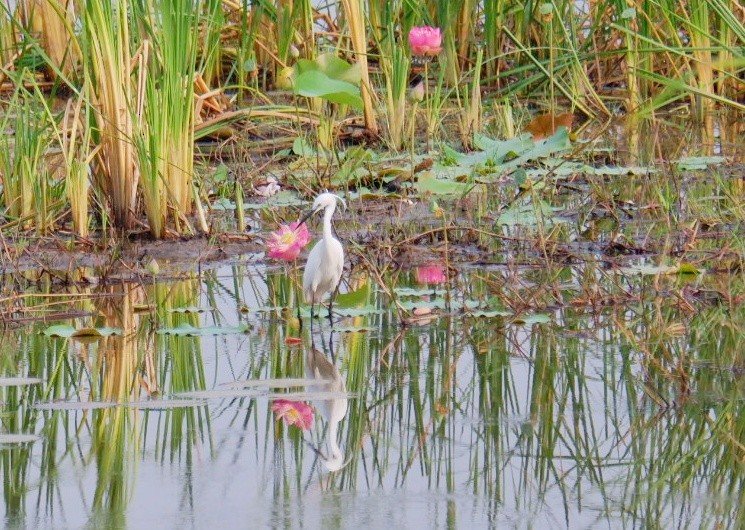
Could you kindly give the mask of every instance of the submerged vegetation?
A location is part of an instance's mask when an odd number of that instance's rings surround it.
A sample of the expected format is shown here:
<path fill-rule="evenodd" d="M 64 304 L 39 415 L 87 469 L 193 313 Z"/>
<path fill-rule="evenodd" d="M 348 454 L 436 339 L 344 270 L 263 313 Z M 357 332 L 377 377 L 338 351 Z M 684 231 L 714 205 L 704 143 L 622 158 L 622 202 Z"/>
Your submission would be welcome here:
<path fill-rule="evenodd" d="M 36 0 L 5 8 L 0 23 L 2 89 L 0 159 L 0 461 L 5 526 L 146 527 L 156 518 L 199 526 L 368 527 L 390 526 L 471 527 L 513 526 L 741 528 L 745 457 L 741 337 L 745 331 L 745 183 L 745 13 L 736 1 L 511 2 L 481 1 L 128 0 L 115 2 Z M 321 228 L 297 222 L 300 207 L 325 187 L 348 205 L 333 221 L 346 258 L 331 324 L 302 299 L 301 269 Z"/>

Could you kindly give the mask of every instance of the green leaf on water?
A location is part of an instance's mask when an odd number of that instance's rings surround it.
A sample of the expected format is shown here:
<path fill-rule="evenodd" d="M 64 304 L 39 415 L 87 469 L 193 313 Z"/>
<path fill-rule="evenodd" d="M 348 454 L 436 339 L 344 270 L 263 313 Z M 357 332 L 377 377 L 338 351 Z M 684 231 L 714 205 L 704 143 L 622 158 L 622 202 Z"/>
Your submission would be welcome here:
<path fill-rule="evenodd" d="M 328 101 L 339 104 L 347 104 L 358 110 L 363 110 L 363 104 L 359 88 L 350 82 L 333 79 L 323 72 L 316 70 L 312 70 L 301 73 L 297 76 L 294 81 L 293 87 L 295 94 L 307 97 L 319 97 Z"/>
<path fill-rule="evenodd" d="M 34 434 L 18 433 L 0 433 L 0 445 L 19 444 L 36 442 L 42 439 L 42 437 L 38 435 Z"/>
<path fill-rule="evenodd" d="M 117 404 L 113 402 L 103 401 L 55 401 L 43 402 L 34 404 L 34 408 L 41 410 L 94 410 L 117 407 Z"/>
<path fill-rule="evenodd" d="M 483 318 L 505 317 L 513 315 L 510 311 L 502 310 L 493 310 L 480 309 L 476 310 L 472 310 L 465 313 L 469 316 Z"/>
<path fill-rule="evenodd" d="M 523 153 L 518 157 L 508 163 L 509 167 L 515 166 L 516 167 L 530 161 L 548 157 L 554 154 L 566 151 L 571 148 L 571 143 L 568 131 L 564 126 L 558 128 L 554 135 L 542 141 L 535 142 L 534 147 Z"/>
<path fill-rule="evenodd" d="M 514 323 L 529 325 L 534 324 L 544 323 L 548 323 L 552 321 L 551 316 L 544 314 L 533 314 L 535 315 L 522 316 L 518 316 L 513 319 Z"/>
<path fill-rule="evenodd" d="M 181 313 L 186 314 L 201 313 L 206 311 L 206 309 L 194 306 L 187 306 L 183 307 L 179 307 L 168 310 L 173 313 Z"/>
<path fill-rule="evenodd" d="M 678 170 L 684 171 L 685 170 L 704 170 L 713 165 L 720 165 L 725 162 L 725 158 L 721 156 L 699 156 L 697 157 L 688 157 L 680 159 L 676 163 Z"/>
<path fill-rule="evenodd" d="M 249 58 L 244 61 L 243 66 L 243 70 L 248 73 L 253 72 L 257 70 L 257 62 L 255 58 Z"/>
<path fill-rule="evenodd" d="M 340 316 L 351 317 L 362 316 L 374 314 L 382 314 L 384 311 L 375 307 L 376 306 L 369 305 L 359 308 L 349 308 L 339 307 L 337 308 L 335 304 L 332 311 Z"/>
<path fill-rule="evenodd" d="M 195 327 L 189 324 L 182 324 L 177 327 L 171 328 L 162 328 L 157 330 L 158 335 L 159 334 L 178 336 L 209 336 L 233 334 L 246 333 L 249 329 L 248 325 L 230 326 L 217 326 Z"/>
<path fill-rule="evenodd" d="M 220 164 L 215 170 L 213 174 L 213 180 L 217 183 L 223 183 L 227 180 L 228 174 L 228 169 L 226 165 Z"/>
<path fill-rule="evenodd" d="M 148 410 L 167 410 L 181 408 L 190 408 L 208 405 L 206 401 L 201 399 L 177 399 L 163 399 L 140 401 L 135 401 L 126 403 L 127 407 Z"/>
<path fill-rule="evenodd" d="M 26 377 L 0 377 L 0 387 L 17 386 L 23 386 L 37 384 L 42 383 L 42 378 Z"/>
<path fill-rule="evenodd" d="M 244 209 L 259 210 L 291 206 L 303 206 L 307 203 L 299 198 L 296 192 L 286 190 L 282 190 L 262 203 L 244 203 Z"/>
<path fill-rule="evenodd" d="M 341 333 L 361 333 L 375 331 L 377 328 L 370 326 L 365 326 L 361 325 L 359 326 L 335 326 L 334 330 Z"/>
<path fill-rule="evenodd" d="M 298 156 L 307 157 L 316 157 L 317 151 L 314 147 L 309 144 L 304 136 L 296 138 L 293 142 L 292 153 Z"/>
<path fill-rule="evenodd" d="M 366 303 L 368 301 L 371 291 L 371 285 L 369 281 L 366 281 L 361 287 L 354 291 L 338 294 L 334 300 L 334 304 L 340 307 L 351 307 Z"/>
<path fill-rule="evenodd" d="M 423 308 L 438 309 L 444 310 L 448 309 L 448 302 L 443 298 L 437 298 L 429 301 L 421 300 L 413 300 L 400 302 L 402 307 L 410 311 L 419 308 L 419 309 Z M 457 310 L 462 307 L 462 303 L 455 301 L 451 301 L 449 305 L 449 310 Z"/>
<path fill-rule="evenodd" d="M 443 289 L 436 289 L 432 287 L 413 288 L 409 287 L 400 287 L 393 290 L 400 297 L 420 297 L 425 296 L 436 295 L 440 296 L 444 295 L 446 291 Z"/>
<path fill-rule="evenodd" d="M 497 225 L 516 226 L 534 226 L 540 223 L 549 226 L 562 221 L 554 215 L 560 208 L 554 207 L 542 201 L 537 201 L 536 203 L 532 202 L 525 204 L 521 204 L 515 205 L 502 213 L 497 220 Z"/>
<path fill-rule="evenodd" d="M 335 316 L 348 317 L 353 317 L 370 315 L 375 314 L 382 314 L 384 311 L 371 305 L 358 308 L 350 307 L 337 307 L 337 304 L 333 304 L 333 312 Z M 325 307 L 316 306 L 314 310 L 314 317 L 319 318 L 326 318 L 329 310 Z M 310 316 L 310 306 L 305 306 L 300 309 L 300 316 L 306 318 Z"/>
<path fill-rule="evenodd" d="M 666 265 L 640 264 L 619 268 L 620 273 L 633 274 L 646 275 L 669 274 L 677 272 L 677 267 Z"/>
<path fill-rule="evenodd" d="M 81 328 L 77 329 L 70 325 L 64 324 L 58 324 L 47 327 L 42 333 L 47 336 L 52 337 L 61 337 L 65 338 L 76 337 L 102 337 L 122 334 L 122 330 L 115 328 L 106 327 L 94 328 Z"/>
<path fill-rule="evenodd" d="M 517 186 L 522 187 L 526 182 L 528 177 L 526 171 L 522 168 L 517 168 L 513 173 L 513 177 Z"/>
<path fill-rule="evenodd" d="M 180 392 L 174 395 L 179 398 L 198 399 L 225 399 L 254 398 L 262 396 L 265 392 L 255 389 L 227 388 L 219 389 L 197 391 Z"/>
<path fill-rule="evenodd" d="M 311 71 L 318 71 L 322 72 L 331 79 L 347 82 L 357 86 L 361 84 L 362 71 L 359 63 L 352 64 L 344 60 L 332 53 L 325 53 L 318 56 L 313 60 L 307 59 L 300 59 L 296 66 L 297 73 L 300 74 Z"/>
<path fill-rule="evenodd" d="M 681 262 L 677 267 L 677 271 L 674 271 L 680 274 L 698 274 L 702 272 L 694 265 L 686 262 Z"/>
<path fill-rule="evenodd" d="M 420 193 L 429 193 L 439 195 L 465 195 L 474 188 L 474 184 L 457 182 L 450 180 L 443 180 L 436 178 L 434 174 L 428 170 L 420 174 L 415 186 L 416 190 Z"/>

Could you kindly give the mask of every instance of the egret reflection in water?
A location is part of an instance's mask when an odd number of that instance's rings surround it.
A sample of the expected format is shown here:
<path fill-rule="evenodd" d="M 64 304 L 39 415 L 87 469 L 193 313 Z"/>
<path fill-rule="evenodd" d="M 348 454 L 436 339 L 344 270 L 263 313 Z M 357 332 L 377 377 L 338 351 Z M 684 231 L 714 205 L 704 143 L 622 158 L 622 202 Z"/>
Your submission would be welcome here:
<path fill-rule="evenodd" d="M 305 369 L 307 378 L 318 380 L 319 384 L 309 385 L 309 389 L 323 393 L 336 394 L 336 397 L 314 400 L 314 405 L 327 425 L 326 440 L 326 451 L 320 451 L 319 455 L 325 467 L 330 471 L 337 471 L 345 465 L 344 454 L 339 445 L 337 437 L 339 424 L 346 415 L 349 400 L 342 395 L 346 392 L 346 385 L 337 367 L 323 352 L 312 346 L 307 352 Z"/>

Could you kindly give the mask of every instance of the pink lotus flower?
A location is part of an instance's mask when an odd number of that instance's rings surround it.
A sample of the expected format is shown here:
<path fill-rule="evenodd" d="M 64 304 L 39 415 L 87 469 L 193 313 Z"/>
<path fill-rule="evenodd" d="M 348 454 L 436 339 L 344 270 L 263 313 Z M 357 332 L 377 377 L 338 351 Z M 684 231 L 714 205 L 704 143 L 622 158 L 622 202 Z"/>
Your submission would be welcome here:
<path fill-rule="evenodd" d="M 432 264 L 425 266 L 417 267 L 415 270 L 416 282 L 422 284 L 437 284 L 447 282 L 447 277 L 444 265 L 438 264 Z"/>
<path fill-rule="evenodd" d="M 310 240 L 310 235 L 307 227 L 304 223 L 298 226 L 297 221 L 289 225 L 281 225 L 279 229 L 271 234 L 268 243 L 267 241 L 268 256 L 272 258 L 289 261 L 296 259 L 303 247 L 307 245 Z"/>
<path fill-rule="evenodd" d="M 282 399 L 272 401 L 271 408 L 277 420 L 283 419 L 285 424 L 289 426 L 295 425 L 303 430 L 308 430 L 312 427 L 314 415 L 312 407 L 307 403 L 299 401 L 293 401 Z"/>
<path fill-rule="evenodd" d="M 408 37 L 412 53 L 418 56 L 435 56 L 439 54 L 442 49 L 442 36 L 440 28 L 425 26 L 415 27 L 411 28 Z"/>

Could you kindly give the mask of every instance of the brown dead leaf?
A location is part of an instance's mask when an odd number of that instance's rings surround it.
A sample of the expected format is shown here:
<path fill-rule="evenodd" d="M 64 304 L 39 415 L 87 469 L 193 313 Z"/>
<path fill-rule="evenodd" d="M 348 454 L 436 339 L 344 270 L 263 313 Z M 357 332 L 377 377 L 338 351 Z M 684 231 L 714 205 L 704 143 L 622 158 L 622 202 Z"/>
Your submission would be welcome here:
<path fill-rule="evenodd" d="M 553 135 L 560 126 L 564 126 L 569 130 L 571 130 L 574 118 L 573 113 L 566 113 L 555 115 L 551 113 L 547 113 L 538 116 L 531 120 L 525 128 L 525 131 L 531 133 L 534 141 L 541 140 Z"/>

